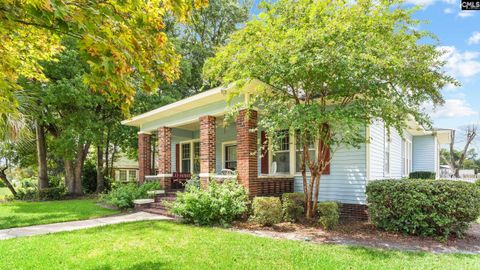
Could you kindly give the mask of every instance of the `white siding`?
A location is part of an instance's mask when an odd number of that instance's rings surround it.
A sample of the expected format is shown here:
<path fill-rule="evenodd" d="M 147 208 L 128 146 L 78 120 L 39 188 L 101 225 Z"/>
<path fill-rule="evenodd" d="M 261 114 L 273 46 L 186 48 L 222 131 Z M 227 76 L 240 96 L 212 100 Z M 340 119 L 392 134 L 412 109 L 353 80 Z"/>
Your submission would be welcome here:
<path fill-rule="evenodd" d="M 434 136 L 430 135 L 423 136 L 413 136 L 413 162 L 412 171 L 437 171 L 436 167 L 437 159 L 438 145 Z"/>
<path fill-rule="evenodd" d="M 405 130 L 402 137 L 397 130 L 391 130 L 390 135 L 390 172 L 388 173 L 384 172 L 384 160 L 385 156 L 384 151 L 385 139 L 385 128 L 383 122 L 377 121 L 370 126 L 369 163 L 369 168 L 370 172 L 369 176 L 369 180 L 373 180 L 389 178 L 400 178 L 405 177 L 404 173 L 404 166 L 402 158 L 402 154 L 404 150 L 403 143 L 403 138 L 410 141 L 412 141 L 412 135 Z"/>
<path fill-rule="evenodd" d="M 365 204 L 366 202 L 365 194 L 366 174 L 366 158 L 365 144 L 360 149 L 352 148 L 349 149 L 345 148 L 339 149 L 332 158 L 330 170 L 330 175 L 323 175 L 321 178 L 319 200 L 322 201 L 336 201 L 344 203 L 359 204 Z M 302 176 L 295 176 L 295 184 L 294 188 L 296 192 L 303 192 L 303 183 Z"/>

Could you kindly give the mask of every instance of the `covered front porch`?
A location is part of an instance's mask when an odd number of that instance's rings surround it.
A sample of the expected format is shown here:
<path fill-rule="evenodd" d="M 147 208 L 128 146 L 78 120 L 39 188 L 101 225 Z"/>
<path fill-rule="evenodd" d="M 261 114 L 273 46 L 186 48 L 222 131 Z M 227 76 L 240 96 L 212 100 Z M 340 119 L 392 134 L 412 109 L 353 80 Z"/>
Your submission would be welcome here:
<path fill-rule="evenodd" d="M 293 192 L 294 186 L 294 177 L 288 173 L 270 173 L 269 166 L 271 157 L 266 150 L 261 149 L 265 139 L 264 133 L 257 130 L 257 124 L 258 112 L 254 110 L 240 112 L 235 122 L 225 125 L 224 118 L 228 108 L 225 92 L 220 87 L 154 110 L 126 121 L 126 124 L 140 127 L 138 137 L 139 182 L 158 180 L 166 190 L 175 190 L 182 189 L 184 183 L 193 175 L 198 175 L 202 185 L 207 185 L 210 180 L 221 180 L 229 178 L 235 178 L 245 186 L 251 196 L 278 196 L 286 192 Z"/>

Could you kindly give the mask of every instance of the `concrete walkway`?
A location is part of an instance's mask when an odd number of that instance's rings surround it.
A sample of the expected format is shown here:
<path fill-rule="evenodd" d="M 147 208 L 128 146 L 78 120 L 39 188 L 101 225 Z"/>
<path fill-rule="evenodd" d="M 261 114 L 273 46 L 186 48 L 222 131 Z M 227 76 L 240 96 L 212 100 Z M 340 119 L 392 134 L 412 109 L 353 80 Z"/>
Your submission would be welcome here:
<path fill-rule="evenodd" d="M 21 237 L 47 234 L 52 233 L 77 230 L 108 225 L 128 222 L 152 220 L 169 220 L 170 218 L 165 216 L 143 212 L 135 212 L 129 214 L 107 217 L 85 220 L 66 222 L 32 226 L 15 228 L 0 230 L 0 240 Z"/>

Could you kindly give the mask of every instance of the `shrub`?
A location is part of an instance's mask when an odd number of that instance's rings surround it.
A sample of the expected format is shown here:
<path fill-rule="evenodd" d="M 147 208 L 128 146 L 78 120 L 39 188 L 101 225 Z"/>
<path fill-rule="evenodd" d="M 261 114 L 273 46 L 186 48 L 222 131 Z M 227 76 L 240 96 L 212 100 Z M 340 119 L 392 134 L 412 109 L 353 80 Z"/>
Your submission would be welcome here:
<path fill-rule="evenodd" d="M 282 208 L 283 218 L 285 221 L 294 222 L 299 220 L 304 214 L 305 199 L 303 193 L 284 193 L 282 196 Z"/>
<path fill-rule="evenodd" d="M 409 176 L 410 179 L 434 179 L 436 178 L 436 174 L 435 172 L 425 171 L 415 171 L 410 173 Z"/>
<path fill-rule="evenodd" d="M 100 195 L 100 200 L 108 204 L 113 205 L 121 209 L 133 208 L 134 204 L 133 201 L 137 199 L 146 198 L 148 197 L 148 191 L 153 190 L 157 190 L 161 188 L 160 184 L 157 182 L 149 182 L 142 185 L 139 185 L 135 183 L 130 183 L 119 185 L 117 186 L 108 193 Z"/>
<path fill-rule="evenodd" d="M 17 194 L 15 195 L 15 199 L 20 200 L 24 200 L 29 201 L 38 200 L 38 191 L 36 187 L 22 187 L 16 189 Z"/>
<path fill-rule="evenodd" d="M 252 204 L 253 212 L 252 220 L 264 226 L 270 226 L 281 222 L 282 218 L 282 208 L 281 203 L 279 198 L 275 197 L 255 197 Z"/>
<path fill-rule="evenodd" d="M 472 183 L 447 180 L 433 180 L 414 179 L 410 180 L 383 180 L 371 182 L 367 187 L 367 194 L 370 218 L 377 227 L 390 231 L 402 232 L 408 234 L 424 236 L 433 236 L 446 239 L 453 234 L 460 236 L 465 232 L 471 222 L 475 221 L 480 214 L 480 189 L 476 189 Z"/>
<path fill-rule="evenodd" d="M 480 188 L 480 180 L 478 180 L 475 182 L 476 186 Z"/>
<path fill-rule="evenodd" d="M 207 188 L 199 188 L 196 181 L 192 181 L 186 185 L 186 190 L 182 193 L 178 193 L 176 201 L 169 205 L 170 211 L 174 214 L 180 216 L 185 222 L 200 225 L 212 225 L 217 224 L 225 226 L 230 224 L 247 210 L 248 200 L 246 191 L 242 185 L 238 184 L 236 180 L 225 180 L 222 184 L 215 181 L 211 181 Z"/>
<path fill-rule="evenodd" d="M 319 224 L 325 229 L 333 229 L 338 225 L 340 214 L 339 208 L 339 204 L 335 202 L 328 201 L 326 202 L 320 202 L 318 205 L 318 211 L 320 216 L 319 220 Z"/>
<path fill-rule="evenodd" d="M 97 177 L 96 165 L 94 161 L 90 159 L 87 159 L 84 165 L 82 172 L 82 186 L 83 190 L 86 194 L 90 194 L 96 192 L 97 185 L 97 181 L 96 177 Z"/>
<path fill-rule="evenodd" d="M 59 187 L 46 188 L 38 191 L 38 199 L 41 200 L 62 200 L 67 193 L 66 187 L 61 186 Z"/>

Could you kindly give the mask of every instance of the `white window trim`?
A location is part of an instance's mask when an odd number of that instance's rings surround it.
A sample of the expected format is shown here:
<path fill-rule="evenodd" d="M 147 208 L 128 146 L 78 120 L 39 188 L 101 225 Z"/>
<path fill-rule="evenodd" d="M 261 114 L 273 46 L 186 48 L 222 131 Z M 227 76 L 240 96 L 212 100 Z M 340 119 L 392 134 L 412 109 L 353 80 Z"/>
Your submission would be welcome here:
<path fill-rule="evenodd" d="M 193 171 L 194 161 L 194 143 L 196 142 L 200 142 L 200 139 L 194 139 L 190 140 L 187 140 L 178 142 L 179 146 L 179 155 L 178 159 L 180 164 L 179 165 L 180 172 L 183 172 L 183 168 L 182 155 L 183 152 L 182 145 L 186 144 L 190 144 L 190 165 L 191 171 Z"/>
<path fill-rule="evenodd" d="M 236 145 L 237 147 L 237 151 L 238 151 L 238 147 L 236 139 L 235 141 L 230 141 L 222 142 L 221 147 L 222 147 L 221 151 L 221 155 L 222 165 L 221 167 L 222 169 L 226 169 L 225 165 L 226 159 L 225 147 L 227 146 Z M 237 167 L 238 165 L 238 157 L 237 158 Z M 238 152 L 237 152 L 237 156 L 238 156 Z"/>
<path fill-rule="evenodd" d="M 411 171 L 412 167 L 412 155 L 413 157 L 412 150 L 412 141 L 407 139 L 403 139 L 402 141 L 403 145 L 402 145 L 405 156 L 401 158 L 403 158 L 402 163 L 405 162 L 402 174 L 404 178 L 405 177 L 408 177 Z M 405 160 L 406 158 L 408 161 L 407 163 Z"/>
<path fill-rule="evenodd" d="M 294 152 L 293 150 L 294 156 L 294 161 L 293 166 L 294 166 L 293 170 L 294 172 L 294 176 L 302 176 L 301 172 L 297 172 L 296 169 L 296 158 L 297 144 L 295 143 L 294 146 Z M 318 141 L 317 139 L 314 143 L 314 147 L 315 155 L 316 157 L 318 154 Z M 312 175 L 311 174 L 310 171 L 306 172 L 307 177 L 308 176 Z M 296 141 L 295 135 L 292 135 L 294 142 L 297 142 Z"/>
<path fill-rule="evenodd" d="M 273 159 L 273 146 L 271 142 L 272 141 L 269 141 L 268 148 L 269 157 L 268 158 L 269 167 L 269 171 L 268 175 L 281 176 L 290 177 L 294 177 L 295 175 L 295 144 L 291 143 L 294 142 L 294 134 L 291 132 L 289 132 L 289 162 L 290 160 L 289 169 L 289 173 L 279 173 L 271 174 L 270 171 L 272 167 Z M 281 152 L 279 151 L 274 151 L 277 152 Z"/>
<path fill-rule="evenodd" d="M 383 173 L 384 177 L 390 177 L 391 173 L 391 134 L 388 134 L 388 130 L 384 127 L 384 136 L 383 155 Z M 386 157 L 385 153 L 387 142 L 388 140 L 388 154 L 389 152 L 388 159 L 388 172 L 386 172 L 385 161 Z M 387 137 L 388 135 L 388 139 Z"/>

